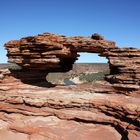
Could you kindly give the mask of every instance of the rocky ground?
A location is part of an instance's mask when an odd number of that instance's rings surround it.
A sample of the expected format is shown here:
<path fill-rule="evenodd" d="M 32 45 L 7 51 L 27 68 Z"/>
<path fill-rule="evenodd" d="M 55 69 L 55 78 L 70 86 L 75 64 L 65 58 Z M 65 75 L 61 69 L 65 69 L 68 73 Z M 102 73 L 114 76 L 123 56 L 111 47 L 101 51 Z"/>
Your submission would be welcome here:
<path fill-rule="evenodd" d="M 104 81 L 100 82 L 74 85 L 67 86 L 61 85 L 54 85 L 54 87 L 49 87 L 47 83 L 38 83 L 38 85 L 32 85 L 24 84 L 18 80 L 12 77 L 8 76 L 8 72 L 5 71 L 5 78 L 1 80 L 0 87 L 0 136 L 1 140 L 12 140 L 16 139 L 27 140 L 73 140 L 71 139 L 80 140 L 104 140 L 102 139 L 111 140 L 140 140 L 140 95 L 140 91 L 136 91 L 132 93 L 121 94 L 116 90 L 108 83 Z"/>
<path fill-rule="evenodd" d="M 13 40 L 6 43 L 5 47 L 7 51 L 8 61 L 18 65 L 20 69 L 0 70 L 0 140 L 12 140 L 16 139 L 27 140 L 97 140 L 140 140 L 140 57 L 140 50 L 136 48 L 120 48 L 116 46 L 114 41 L 104 40 L 103 36 L 98 34 L 94 34 L 89 37 L 77 36 L 71 37 L 50 33 L 45 33 L 34 36 L 30 36 L 22 38 L 19 40 Z M 71 70 L 75 61 L 77 60 L 80 52 L 86 52 L 97 53 L 101 56 L 106 57 L 108 60 L 110 73 L 104 77 L 106 81 L 96 81 L 96 82 L 76 84 L 67 86 L 63 84 L 52 84 L 46 81 L 46 75 L 51 72 L 67 72 Z M 90 81 L 91 75 L 86 75 Z"/>

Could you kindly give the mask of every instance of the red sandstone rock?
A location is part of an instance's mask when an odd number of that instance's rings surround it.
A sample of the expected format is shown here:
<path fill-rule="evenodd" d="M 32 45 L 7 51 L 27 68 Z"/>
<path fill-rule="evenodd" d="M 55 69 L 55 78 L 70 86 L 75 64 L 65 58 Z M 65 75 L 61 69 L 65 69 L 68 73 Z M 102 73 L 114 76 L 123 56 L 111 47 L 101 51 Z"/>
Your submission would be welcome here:
<path fill-rule="evenodd" d="M 131 48 L 115 48 L 114 43 L 115 42 L 102 40 L 102 36 L 98 35 L 93 35 L 92 38 L 82 37 L 66 37 L 62 35 L 58 35 L 47 33 L 45 33 L 40 35 L 27 37 L 17 41 L 10 41 L 5 45 L 8 51 L 9 61 L 19 64 L 22 68 L 22 70 L 0 71 L 0 136 L 2 140 L 22 139 L 25 140 L 69 140 L 73 139 L 88 140 L 94 139 L 101 140 L 105 139 L 108 140 L 136 140 L 140 139 L 140 101 L 139 64 L 140 50 Z M 48 88 L 48 84 L 44 84 L 46 74 L 51 71 L 67 71 L 71 69 L 74 62 L 78 56 L 76 52 L 96 52 L 103 56 L 105 56 L 109 59 L 110 75 L 106 76 L 106 79 L 111 83 L 105 82 L 101 82 L 90 84 L 86 84 L 67 86 L 56 86 L 53 88 Z"/>
<path fill-rule="evenodd" d="M 111 49 L 105 54 L 108 58 L 109 59 L 109 63 L 110 67 L 111 75 L 107 76 L 106 79 L 112 83 L 114 83 L 113 87 L 118 88 L 123 90 L 130 91 L 128 90 L 140 89 L 140 74 L 139 70 L 140 64 L 140 58 L 139 60 L 140 54 L 140 50 L 135 48 L 114 48 L 116 49 Z"/>
<path fill-rule="evenodd" d="M 114 45 L 115 43 L 111 41 L 102 40 L 94 38 L 86 37 L 67 37 L 63 35 L 60 35 L 48 33 L 43 33 L 45 34 L 40 34 L 37 36 L 31 36 L 23 38 L 17 41 L 9 41 L 9 42 L 5 44 L 5 46 L 8 52 L 9 62 L 16 63 L 23 67 L 24 68 L 29 68 L 33 70 L 35 69 L 53 71 L 66 71 L 70 70 L 72 66 L 71 66 L 75 61 L 79 55 L 78 56 L 77 52 L 94 52 L 101 53 L 104 49 L 109 48 L 115 47 Z M 102 38 L 98 35 L 95 35 L 100 38 Z"/>
<path fill-rule="evenodd" d="M 17 138 L 21 136 L 26 140 L 38 138 L 38 140 L 46 139 L 51 140 L 64 139 L 68 140 L 74 137 L 76 139 L 87 139 L 89 140 L 94 138 L 98 140 L 104 139 L 104 136 L 108 140 L 117 140 L 123 138 L 127 139 L 128 136 L 132 140 L 137 140 L 140 136 L 139 130 L 140 120 L 140 105 L 139 94 L 131 94 L 134 96 L 128 96 L 121 94 L 117 94 L 117 91 L 113 90 L 111 86 L 107 83 L 102 83 L 86 84 L 63 87 L 64 86 L 58 86 L 51 89 L 35 86 L 24 84 L 18 81 L 9 81 L 9 83 L 0 83 L 0 129 L 1 127 L 0 136 L 5 140 L 9 140 L 10 137 Z"/>
<path fill-rule="evenodd" d="M 28 83 L 32 82 L 43 81 L 47 80 L 45 78 L 48 72 L 64 72 L 68 71 L 72 69 L 72 64 L 74 63 L 78 56 L 77 52 L 89 52 L 98 53 L 102 56 L 106 56 L 109 61 L 110 75 L 106 77 L 106 80 L 113 84 L 114 88 L 120 88 L 125 91 L 138 90 L 140 87 L 140 70 L 139 72 L 140 64 L 140 50 L 135 48 L 119 48 L 115 47 L 115 42 L 111 41 L 104 40 L 103 36 L 98 34 L 94 34 L 90 37 L 82 37 L 78 36 L 74 37 L 67 37 L 63 35 L 60 35 L 48 33 L 43 33 L 45 34 L 40 34 L 36 36 L 31 36 L 23 38 L 19 40 L 10 41 L 4 45 L 7 49 L 8 53 L 9 62 L 16 63 L 22 67 L 22 71 L 18 72 L 14 71 L 11 71 L 13 76 L 19 79 L 23 82 Z"/>
<path fill-rule="evenodd" d="M 95 33 L 91 36 L 92 39 L 99 40 L 104 40 L 104 37 L 102 35 Z"/>

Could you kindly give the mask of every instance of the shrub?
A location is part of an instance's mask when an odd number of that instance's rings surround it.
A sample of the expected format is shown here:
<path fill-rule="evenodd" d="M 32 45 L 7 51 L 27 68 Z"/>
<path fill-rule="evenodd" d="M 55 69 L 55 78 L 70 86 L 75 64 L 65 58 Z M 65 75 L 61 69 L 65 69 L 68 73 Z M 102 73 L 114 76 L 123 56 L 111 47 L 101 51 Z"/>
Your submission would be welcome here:
<path fill-rule="evenodd" d="M 22 67 L 16 64 L 9 64 L 11 65 L 4 66 L 3 69 L 7 69 L 15 71 L 19 71 L 22 70 Z"/>
<path fill-rule="evenodd" d="M 105 75 L 109 73 L 110 72 L 106 71 L 105 72 L 91 73 L 87 74 L 83 73 L 80 75 L 79 80 L 89 82 L 93 82 L 97 81 L 104 80 Z"/>

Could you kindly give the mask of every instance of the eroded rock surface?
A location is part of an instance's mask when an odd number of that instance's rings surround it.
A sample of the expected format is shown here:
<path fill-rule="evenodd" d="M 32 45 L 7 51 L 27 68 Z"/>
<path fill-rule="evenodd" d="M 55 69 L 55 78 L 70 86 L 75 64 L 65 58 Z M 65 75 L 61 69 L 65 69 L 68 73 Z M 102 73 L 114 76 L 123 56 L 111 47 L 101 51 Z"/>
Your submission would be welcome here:
<path fill-rule="evenodd" d="M 7 57 L 8 55 L 9 62 L 18 64 L 23 69 L 19 72 L 13 71 L 11 72 L 13 76 L 25 83 L 29 83 L 30 81 L 39 82 L 37 81 L 42 81 L 42 82 L 46 80 L 45 78 L 48 72 L 65 72 L 71 70 L 74 62 L 78 59 L 79 55 L 76 53 L 81 52 L 87 52 L 102 53 L 105 49 L 114 48 L 116 44 L 112 41 L 103 40 L 103 37 L 100 36 L 96 34 L 91 37 L 79 37 L 81 36 L 73 37 L 67 37 L 63 35 L 60 35 L 48 33 L 43 33 L 45 34 L 40 34 L 36 36 L 31 36 L 23 38 L 19 40 L 14 40 L 9 42 L 5 44 L 5 46 L 8 52 Z"/>
<path fill-rule="evenodd" d="M 23 83 L 9 78 L 6 82 L 6 78 L 0 85 L 0 137 L 6 140 L 22 137 L 26 140 L 36 140 L 34 139 L 43 140 L 70 140 L 74 138 L 75 140 L 82 139 L 92 140 L 93 138 L 98 140 L 102 140 L 106 138 L 108 140 L 128 140 L 138 140 L 140 137 L 140 99 L 140 95 L 138 91 L 128 95 L 118 94 L 112 87 L 109 83 L 105 82 L 96 83 L 90 84 L 83 84 L 68 86 L 57 86 L 53 88 L 42 87 L 29 85 Z"/>
<path fill-rule="evenodd" d="M 20 72 L 12 71 L 11 72 L 13 76 L 25 83 L 31 83 L 30 81 L 38 82 L 39 81 L 43 81 L 47 80 L 45 78 L 48 72 L 65 72 L 71 70 L 73 63 L 79 58 L 78 52 L 88 52 L 97 53 L 101 56 L 105 56 L 108 60 L 111 73 L 105 79 L 112 83 L 115 88 L 124 90 L 125 91 L 138 90 L 140 87 L 139 69 L 140 61 L 139 63 L 140 55 L 140 50 L 135 48 L 117 48 L 113 41 L 104 40 L 104 37 L 98 34 L 94 34 L 90 37 L 80 37 L 82 36 L 68 37 L 61 35 L 48 33 L 44 33 L 36 36 L 31 36 L 23 38 L 19 40 L 15 40 L 7 42 L 5 46 L 8 52 L 7 57 L 8 55 L 9 62 L 15 63 L 22 67 L 22 69 Z"/>
<path fill-rule="evenodd" d="M 113 41 L 109 41 L 98 38 L 93 36 L 91 37 L 79 37 L 81 36 L 73 37 L 67 37 L 63 35 L 54 34 L 48 33 L 43 33 L 45 34 L 40 34 L 36 36 L 31 36 L 23 38 L 19 40 L 14 40 L 9 42 L 5 44 L 6 50 L 7 48 L 8 54 L 9 62 L 16 63 L 24 68 L 26 68 L 34 70 L 44 70 L 50 72 L 59 72 L 59 71 L 63 72 L 68 71 L 72 69 L 72 65 L 75 61 L 79 55 L 78 56 L 77 52 L 88 52 L 101 53 L 106 49 L 113 48 L 115 47 L 115 43 Z"/>
<path fill-rule="evenodd" d="M 110 70 L 110 75 L 108 76 L 106 76 L 106 78 L 109 82 L 113 84 L 114 87 L 120 89 L 118 90 L 123 90 L 128 91 L 136 89 L 140 89 L 140 69 L 139 71 L 140 65 L 140 50 L 135 48 L 116 48 L 114 49 L 110 49 L 106 54 L 109 60 Z"/>
<path fill-rule="evenodd" d="M 5 44 L 8 52 L 9 61 L 20 65 L 22 69 L 17 71 L 13 70 L 0 70 L 0 139 L 5 140 L 19 139 L 28 140 L 72 140 L 70 139 L 81 140 L 140 140 L 140 103 L 139 62 L 140 52 L 138 49 L 130 48 L 116 48 L 114 42 L 104 40 L 103 36 L 95 34 L 90 37 L 68 37 L 60 35 L 45 33 L 40 35 L 23 38 L 17 41 L 11 41 Z M 48 72 L 54 72 L 58 71 L 62 72 L 72 70 L 72 65 L 78 57 L 77 52 L 88 52 L 99 53 L 99 55 L 107 57 L 109 61 L 110 73 L 106 78 L 107 81 L 67 86 L 61 85 L 56 85 L 52 88 L 51 84 L 45 82 L 45 78 Z"/>

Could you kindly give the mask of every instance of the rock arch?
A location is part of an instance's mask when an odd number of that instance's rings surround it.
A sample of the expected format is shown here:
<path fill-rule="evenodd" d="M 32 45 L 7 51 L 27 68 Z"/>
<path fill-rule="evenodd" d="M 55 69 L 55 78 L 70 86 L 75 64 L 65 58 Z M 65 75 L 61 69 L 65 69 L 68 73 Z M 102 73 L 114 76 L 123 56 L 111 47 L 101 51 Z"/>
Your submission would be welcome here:
<path fill-rule="evenodd" d="M 139 75 L 140 59 L 140 50 L 133 48 L 119 48 L 115 46 L 115 42 L 107 40 L 106 41 L 102 35 L 94 34 L 90 37 L 85 37 L 79 36 L 69 37 L 62 35 L 55 34 L 49 33 L 45 33 L 35 36 L 30 36 L 23 38 L 19 40 L 12 40 L 5 44 L 8 53 L 7 55 L 10 63 L 15 63 L 22 67 L 22 71 L 11 71 L 12 75 L 17 78 L 24 82 L 28 82 L 32 81 L 33 82 L 44 81 L 46 76 L 48 72 L 65 72 L 71 70 L 73 64 L 77 59 L 79 57 L 78 52 L 84 52 L 99 53 L 100 56 L 106 57 L 109 61 L 110 75 L 106 77 L 106 80 L 110 82 L 114 87 L 119 89 L 130 90 L 139 89 L 140 81 Z"/>

